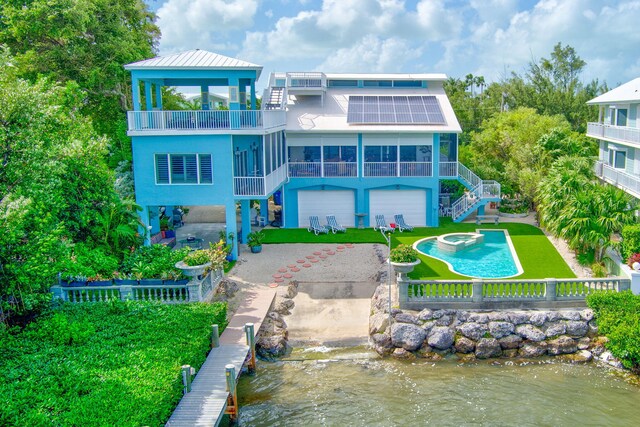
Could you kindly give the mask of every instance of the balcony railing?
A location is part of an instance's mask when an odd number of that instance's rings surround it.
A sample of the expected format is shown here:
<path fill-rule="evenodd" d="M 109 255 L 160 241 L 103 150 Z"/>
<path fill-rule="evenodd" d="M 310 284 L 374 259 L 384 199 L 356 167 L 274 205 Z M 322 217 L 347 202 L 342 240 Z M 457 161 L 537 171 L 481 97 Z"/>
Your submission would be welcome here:
<path fill-rule="evenodd" d="M 442 177 L 446 177 L 457 178 L 458 176 L 458 162 L 440 162 L 439 165 L 439 176 Z"/>
<path fill-rule="evenodd" d="M 596 175 L 609 183 L 617 186 L 637 198 L 640 198 L 640 177 L 635 176 L 621 170 L 612 167 L 601 162 L 596 162 Z"/>
<path fill-rule="evenodd" d="M 324 74 L 319 72 L 292 72 L 287 74 L 287 86 L 292 89 L 301 88 L 321 88 L 326 87 L 326 78 Z"/>
<path fill-rule="evenodd" d="M 325 162 L 323 166 L 324 166 L 324 177 L 357 177 L 357 162 Z"/>
<path fill-rule="evenodd" d="M 310 177 L 322 177 L 322 163 L 318 162 L 288 162 L 289 170 L 289 177 L 301 177 L 305 178 Z"/>
<path fill-rule="evenodd" d="M 279 187 L 287 178 L 287 170 L 286 165 L 283 165 L 278 168 L 266 176 L 254 177 L 234 177 L 234 196 L 246 197 L 259 196 L 265 196 L 269 194 Z"/>
<path fill-rule="evenodd" d="M 364 177 L 428 177 L 432 176 L 432 171 L 433 167 L 431 162 L 364 162 Z"/>
<path fill-rule="evenodd" d="M 621 126 L 615 126 L 606 124 L 590 122 L 592 123 L 588 123 L 587 132 L 587 136 L 602 139 L 616 141 L 624 143 L 640 145 L 640 129 L 636 128 Z"/>
<path fill-rule="evenodd" d="M 250 110 L 215 111 L 196 110 L 198 111 L 128 111 L 128 130 L 137 132 L 154 131 L 196 131 L 237 130 L 264 130 L 286 125 L 286 113 L 282 110 L 256 111 Z"/>

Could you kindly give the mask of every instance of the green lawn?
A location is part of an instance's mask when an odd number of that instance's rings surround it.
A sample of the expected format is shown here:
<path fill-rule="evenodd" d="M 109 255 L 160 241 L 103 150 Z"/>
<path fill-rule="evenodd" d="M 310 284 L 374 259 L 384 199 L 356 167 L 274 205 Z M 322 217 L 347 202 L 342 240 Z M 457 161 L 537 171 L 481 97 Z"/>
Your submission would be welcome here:
<path fill-rule="evenodd" d="M 397 233 L 392 234 L 392 247 L 401 243 L 412 244 L 421 238 L 456 232 L 472 232 L 478 228 L 489 229 L 506 229 L 509 233 L 525 273 L 513 279 L 574 278 L 574 274 L 558 252 L 539 228 L 527 224 L 507 223 L 497 225 L 482 224 L 481 226 L 471 223 L 456 224 L 449 219 L 441 219 L 441 225 L 436 228 L 423 227 L 415 228 L 413 232 Z M 364 230 L 354 229 L 348 229 L 347 233 L 320 235 L 316 236 L 305 229 L 265 229 L 265 244 L 285 243 L 386 243 L 380 233 L 369 228 Z M 468 279 L 468 277 L 459 275 L 450 271 L 445 263 L 426 256 L 421 256 L 421 262 L 409 276 L 414 279 L 433 280 Z"/>

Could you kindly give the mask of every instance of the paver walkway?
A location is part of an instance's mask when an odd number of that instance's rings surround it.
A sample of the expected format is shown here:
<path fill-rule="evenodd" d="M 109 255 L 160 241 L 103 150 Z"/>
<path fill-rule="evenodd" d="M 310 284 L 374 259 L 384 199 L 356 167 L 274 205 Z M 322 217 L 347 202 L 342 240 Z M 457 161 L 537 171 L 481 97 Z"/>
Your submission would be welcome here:
<path fill-rule="evenodd" d="M 166 425 L 171 426 L 217 426 L 226 408 L 227 397 L 225 365 L 234 364 L 237 378 L 249 351 L 244 330 L 245 323 L 254 323 L 254 334 L 258 331 L 275 298 L 275 291 L 270 289 L 261 287 L 247 291 L 244 300 L 232 318 L 229 324 L 220 337 L 220 346 L 211 350 L 205 362 L 200 369 L 192 384 L 192 391 L 183 397 Z"/>

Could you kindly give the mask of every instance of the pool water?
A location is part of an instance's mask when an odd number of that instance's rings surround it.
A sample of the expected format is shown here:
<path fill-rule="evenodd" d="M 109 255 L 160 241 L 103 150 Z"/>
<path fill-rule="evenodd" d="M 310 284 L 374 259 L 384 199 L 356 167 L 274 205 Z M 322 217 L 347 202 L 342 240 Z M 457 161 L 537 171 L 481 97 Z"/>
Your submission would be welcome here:
<path fill-rule="evenodd" d="M 480 234 L 484 235 L 484 241 L 455 252 L 446 251 L 439 249 L 436 238 L 431 238 L 419 241 L 415 248 L 424 254 L 441 260 L 447 263 L 451 271 L 466 276 L 481 278 L 504 278 L 516 276 L 522 273 L 522 268 L 509 240 L 507 230 L 478 230 Z"/>

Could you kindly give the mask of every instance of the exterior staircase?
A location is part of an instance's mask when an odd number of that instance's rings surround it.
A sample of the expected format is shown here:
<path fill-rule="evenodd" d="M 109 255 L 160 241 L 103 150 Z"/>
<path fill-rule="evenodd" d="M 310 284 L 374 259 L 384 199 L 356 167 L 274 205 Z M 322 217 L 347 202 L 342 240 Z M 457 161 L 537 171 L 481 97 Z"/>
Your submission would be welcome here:
<path fill-rule="evenodd" d="M 451 214 L 453 221 L 457 223 L 462 221 L 475 211 L 491 202 L 499 202 L 501 199 L 501 188 L 498 182 L 491 180 L 483 180 L 462 164 L 458 162 L 458 172 L 457 179 L 468 189 L 467 193 L 453 203 L 451 207 Z"/>
<path fill-rule="evenodd" d="M 273 86 L 267 89 L 268 93 L 263 99 L 265 99 L 267 103 L 263 103 L 263 109 L 268 110 L 279 109 L 283 109 L 284 107 L 283 103 L 286 98 L 286 87 Z"/>

